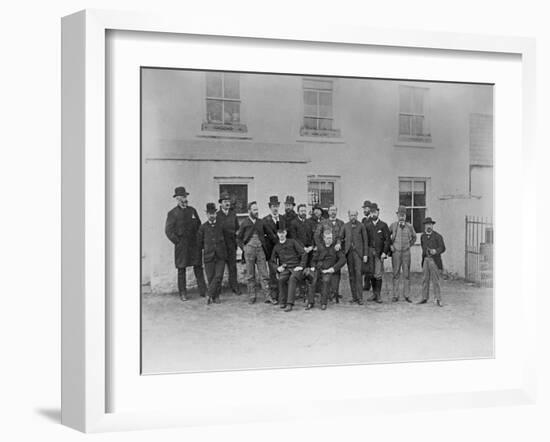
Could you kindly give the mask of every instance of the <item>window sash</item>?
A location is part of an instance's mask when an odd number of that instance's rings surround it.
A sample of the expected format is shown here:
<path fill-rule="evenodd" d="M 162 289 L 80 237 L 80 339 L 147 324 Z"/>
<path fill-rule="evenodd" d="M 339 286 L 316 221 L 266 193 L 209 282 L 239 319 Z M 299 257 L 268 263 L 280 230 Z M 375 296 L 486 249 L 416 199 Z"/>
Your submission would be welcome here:
<path fill-rule="evenodd" d="M 208 78 L 207 81 L 207 91 L 206 95 L 207 111 L 207 120 L 209 123 L 228 124 L 240 124 L 240 106 L 241 102 L 240 95 L 240 80 L 237 76 L 238 86 L 238 98 L 226 97 L 225 79 L 226 73 L 221 73 L 220 79 L 221 83 L 221 96 L 212 96 L 208 94 Z M 237 106 L 238 112 L 238 119 L 226 121 L 225 114 L 226 104 L 233 104 L 234 102 Z M 208 106 L 209 102 L 219 102 L 221 105 L 221 119 L 217 119 L 213 118 L 208 111 Z"/>
<path fill-rule="evenodd" d="M 320 131 L 322 120 L 329 121 L 330 130 L 333 126 L 333 94 L 332 81 L 324 80 L 304 80 L 303 92 L 304 102 L 304 126 L 307 126 L 306 119 L 316 119 L 315 129 Z M 311 103 L 306 103 L 306 93 L 313 93 L 315 97 L 315 104 Z M 329 101 L 329 104 L 321 104 L 321 96 L 325 96 L 325 101 Z M 315 109 L 314 113 L 310 112 Z"/>
<path fill-rule="evenodd" d="M 413 225 L 416 231 L 422 231 L 421 225 L 414 226 L 415 214 L 419 211 L 424 211 L 424 218 L 428 210 L 427 203 L 427 179 L 399 179 L 399 205 L 404 205 L 407 212 L 407 221 Z M 410 194 L 411 204 L 402 204 L 401 197 L 402 194 Z M 424 204 L 416 204 L 415 197 L 416 194 L 424 196 Z M 418 190 L 418 184 L 422 186 L 424 190 Z M 423 221 L 419 220 L 419 224 Z"/>

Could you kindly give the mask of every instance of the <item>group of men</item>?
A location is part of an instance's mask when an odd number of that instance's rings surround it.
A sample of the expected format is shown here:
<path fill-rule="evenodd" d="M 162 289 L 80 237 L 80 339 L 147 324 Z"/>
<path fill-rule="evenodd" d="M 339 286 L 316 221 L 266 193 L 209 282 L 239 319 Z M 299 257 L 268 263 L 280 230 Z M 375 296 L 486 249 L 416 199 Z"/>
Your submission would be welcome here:
<path fill-rule="evenodd" d="M 248 203 L 248 216 L 240 223 L 234 210 L 230 195 L 224 192 L 219 199 L 219 208 L 213 203 L 206 203 L 207 222 L 202 223 L 196 210 L 188 204 L 188 193 L 184 187 L 176 187 L 174 194 L 177 204 L 168 214 L 165 229 L 166 235 L 175 247 L 175 265 L 178 271 L 178 291 L 182 301 L 187 301 L 186 267 L 193 267 L 200 295 L 206 297 L 207 304 L 220 302 L 221 285 L 226 264 L 228 268 L 230 287 L 234 293 L 241 294 L 237 279 L 237 247 L 241 248 L 246 266 L 248 302 L 252 304 L 257 300 L 257 274 L 265 302 L 278 306 L 286 312 L 292 311 L 299 291 L 304 291 L 307 311 L 314 307 L 316 293 L 320 291 L 320 308 L 326 310 L 329 300 L 339 304 L 341 298 L 340 291 L 341 269 L 347 264 L 352 304 L 364 305 L 363 290 L 373 290 L 367 301 L 382 303 L 381 294 L 385 259 L 391 258 L 393 273 L 392 302 L 398 302 L 401 294 L 405 302 L 410 302 L 410 283 L 411 247 L 416 243 L 417 235 L 412 225 L 406 221 L 406 208 L 401 206 L 397 210 L 397 220 L 389 226 L 379 218 L 380 209 L 376 203 L 365 201 L 362 207 L 364 218 L 359 222 L 357 210 L 348 210 L 348 223 L 338 219 L 336 206 L 331 204 L 326 215 L 319 205 L 313 206 L 311 216 L 307 217 L 307 206 L 303 204 L 296 205 L 294 196 L 287 196 L 284 202 L 284 212 L 280 213 L 280 203 L 277 196 L 271 196 L 268 203 L 270 214 L 260 219 L 258 205 L 256 201 Z M 442 306 L 439 279 L 442 268 L 441 254 L 445 252 L 445 245 L 441 235 L 433 230 L 435 222 L 429 217 L 423 221 L 424 231 L 421 236 L 423 278 L 422 283 L 422 298 L 417 304 L 427 303 L 432 285 L 435 305 Z M 399 290 L 401 278 L 404 284 Z"/>

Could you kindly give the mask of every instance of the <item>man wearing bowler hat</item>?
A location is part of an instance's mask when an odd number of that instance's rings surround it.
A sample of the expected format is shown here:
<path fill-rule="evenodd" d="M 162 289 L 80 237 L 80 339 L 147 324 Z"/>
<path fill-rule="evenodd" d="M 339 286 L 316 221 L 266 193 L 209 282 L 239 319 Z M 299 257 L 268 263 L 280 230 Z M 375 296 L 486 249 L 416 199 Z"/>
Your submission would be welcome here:
<path fill-rule="evenodd" d="M 371 217 L 370 213 L 371 201 L 365 200 L 362 207 L 364 216 L 361 221 L 367 230 L 369 234 L 371 243 L 368 245 L 371 250 L 373 246 L 373 233 L 371 229 L 370 221 Z M 363 289 L 367 291 L 371 290 L 371 280 L 373 272 L 373 267 L 374 265 L 372 253 L 368 256 L 368 261 L 365 267 L 365 271 L 363 275 Z"/>
<path fill-rule="evenodd" d="M 379 218 L 379 208 L 377 204 L 373 202 L 370 206 L 370 218 L 366 225 L 371 228 L 372 240 L 371 256 L 373 260 L 372 269 L 371 283 L 373 291 L 373 295 L 366 300 L 368 301 L 374 301 L 378 303 L 382 303 L 381 294 L 384 271 L 384 261 L 390 252 L 390 231 L 388 225 Z"/>
<path fill-rule="evenodd" d="M 214 203 L 207 203 L 206 209 L 207 221 L 201 225 L 198 231 L 198 240 L 199 246 L 203 253 L 204 266 L 208 283 L 207 294 L 207 304 L 216 303 L 220 303 L 219 297 L 227 253 L 224 235 L 223 227 L 217 219 L 216 207 Z"/>
<path fill-rule="evenodd" d="M 427 217 L 423 222 L 424 226 L 424 232 L 421 236 L 422 258 L 423 279 L 422 282 L 422 300 L 417 304 L 426 304 L 429 298 L 429 289 L 431 281 L 434 294 L 434 302 L 437 306 L 442 307 L 440 289 L 440 273 L 443 268 L 441 256 L 446 250 L 443 238 L 439 233 L 433 230 L 435 222 L 431 217 Z"/>
<path fill-rule="evenodd" d="M 269 283 L 271 296 L 274 300 L 278 300 L 278 291 L 277 270 L 270 263 L 272 253 L 275 246 L 279 241 L 277 231 L 280 228 L 287 228 L 284 217 L 279 212 L 280 203 L 277 196 L 270 196 L 268 205 L 271 213 L 263 218 L 263 222 L 266 230 L 266 239 L 265 243 L 266 253 L 266 258 L 268 262 L 269 274 Z"/>
<path fill-rule="evenodd" d="M 178 270 L 178 289 L 180 298 L 183 302 L 187 300 L 186 276 L 186 268 L 192 265 L 195 275 L 200 295 L 205 297 L 206 287 L 201 260 L 201 255 L 197 235 L 201 222 L 197 212 L 193 207 L 189 206 L 187 197 L 189 194 L 184 187 L 176 187 L 173 197 L 178 201 L 176 207 L 169 211 L 167 217 L 165 225 L 165 233 L 168 238 L 175 246 L 175 265 Z"/>
<path fill-rule="evenodd" d="M 396 303 L 399 299 L 398 287 L 399 288 L 400 273 L 402 273 L 403 284 L 402 291 L 405 301 L 412 302 L 410 299 L 410 276 L 411 254 L 410 249 L 416 242 L 417 235 L 412 225 L 406 221 L 406 206 L 399 206 L 397 213 L 398 220 L 392 223 L 390 227 L 391 234 L 390 239 L 391 244 L 390 249 L 392 253 L 392 270 L 393 276 L 392 301 Z"/>
<path fill-rule="evenodd" d="M 298 216 L 294 209 L 295 209 L 296 205 L 294 196 L 288 195 L 285 200 L 284 204 L 285 212 L 283 215 L 285 221 L 285 225 L 288 231 L 288 238 L 292 238 L 292 233 L 290 229 L 291 224 Z"/>
<path fill-rule="evenodd" d="M 229 284 L 233 292 L 240 296 L 241 293 L 237 278 L 237 263 L 236 259 L 237 243 L 236 235 L 239 228 L 239 224 L 236 212 L 231 206 L 231 198 L 228 192 L 222 192 L 219 199 L 220 208 L 217 213 L 216 220 L 222 225 L 226 249 L 226 263 L 228 268 L 229 280 Z"/>

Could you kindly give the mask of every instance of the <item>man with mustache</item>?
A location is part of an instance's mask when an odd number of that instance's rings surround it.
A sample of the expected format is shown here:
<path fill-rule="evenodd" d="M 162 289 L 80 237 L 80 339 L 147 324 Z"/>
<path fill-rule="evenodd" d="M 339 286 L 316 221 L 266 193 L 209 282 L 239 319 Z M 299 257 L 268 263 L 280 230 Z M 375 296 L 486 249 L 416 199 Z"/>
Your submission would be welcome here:
<path fill-rule="evenodd" d="M 423 279 L 422 282 L 422 300 L 416 304 L 426 304 L 429 298 L 429 293 L 430 283 L 432 284 L 434 295 L 434 302 L 438 307 L 442 307 L 440 288 L 440 273 L 443 268 L 441 256 L 446 250 L 443 238 L 439 233 L 433 230 L 434 222 L 431 217 L 427 217 L 423 222 L 425 231 L 421 236 L 422 258 Z"/>

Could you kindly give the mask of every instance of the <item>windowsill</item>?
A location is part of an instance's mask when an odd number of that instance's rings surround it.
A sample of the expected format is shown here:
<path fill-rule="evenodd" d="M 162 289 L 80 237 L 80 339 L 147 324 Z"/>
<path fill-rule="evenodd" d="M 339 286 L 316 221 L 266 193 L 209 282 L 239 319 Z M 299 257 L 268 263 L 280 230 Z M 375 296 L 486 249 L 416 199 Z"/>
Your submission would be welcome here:
<path fill-rule="evenodd" d="M 247 127 L 245 124 L 237 123 L 232 124 L 214 123 L 208 123 L 204 122 L 201 126 L 201 131 L 198 135 L 199 137 L 210 138 L 239 139 L 251 139 L 251 137 L 247 135 Z"/>
<path fill-rule="evenodd" d="M 397 147 L 406 147 L 423 148 L 432 149 L 435 147 L 431 138 L 432 137 L 420 137 L 415 139 L 414 137 L 400 137 L 395 141 L 394 146 Z"/>
<path fill-rule="evenodd" d="M 199 133 L 196 136 L 200 138 L 221 139 L 247 140 L 252 140 L 252 137 L 247 135 L 247 134 L 242 132 L 220 131 L 208 130 L 204 130 Z"/>
<path fill-rule="evenodd" d="M 300 143 L 304 143 L 325 144 L 345 144 L 346 142 L 344 138 L 331 138 L 319 136 L 300 136 L 296 141 Z"/>

